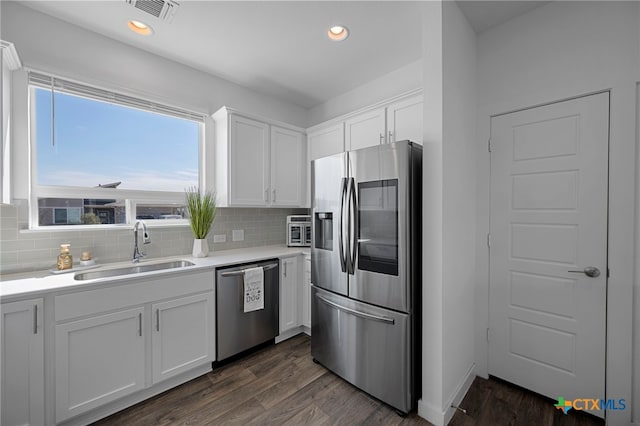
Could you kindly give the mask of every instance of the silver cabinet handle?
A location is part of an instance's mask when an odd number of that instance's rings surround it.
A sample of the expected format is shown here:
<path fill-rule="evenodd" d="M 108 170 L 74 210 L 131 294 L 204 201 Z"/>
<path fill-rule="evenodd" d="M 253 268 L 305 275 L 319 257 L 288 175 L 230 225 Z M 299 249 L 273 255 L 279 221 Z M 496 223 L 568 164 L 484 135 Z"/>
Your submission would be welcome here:
<path fill-rule="evenodd" d="M 272 200 L 274 204 L 276 201 L 276 189 L 273 189 L 273 196 Z"/>
<path fill-rule="evenodd" d="M 265 189 L 265 202 L 269 202 L 269 189 L 267 189 L 269 188 Z"/>
<path fill-rule="evenodd" d="M 380 144 L 384 144 L 384 134 L 382 133 L 381 132 L 379 136 L 380 140 Z"/>
<path fill-rule="evenodd" d="M 156 309 L 156 331 L 160 332 L 160 314 L 159 309 Z"/>
<path fill-rule="evenodd" d="M 223 277 L 227 277 L 243 275 L 244 274 L 244 270 L 238 270 L 236 271 L 224 272 L 220 274 Z M 271 264 L 269 265 L 263 266 L 263 270 L 265 271 L 273 269 L 277 267 L 277 264 Z M 245 268 L 247 269 L 258 266 L 256 265 L 252 265 Z"/>
<path fill-rule="evenodd" d="M 38 333 L 37 328 L 38 330 L 38 305 L 34 305 L 33 314 L 33 334 L 37 334 Z"/>
<path fill-rule="evenodd" d="M 365 319 L 378 321 L 390 324 L 394 324 L 395 320 L 392 318 L 370 314 L 342 306 L 327 299 L 322 296 L 317 294 L 316 297 L 325 303 L 335 308 L 351 314 Z"/>
<path fill-rule="evenodd" d="M 574 273 L 584 273 L 586 276 L 595 278 L 596 277 L 600 276 L 600 271 L 597 267 L 589 266 L 587 268 L 586 266 L 583 270 L 575 271 L 569 271 L 567 272 Z"/>
<path fill-rule="evenodd" d="M 138 316 L 139 324 L 139 328 L 138 333 L 141 338 L 142 334 L 142 313 L 139 313 Z"/>
<path fill-rule="evenodd" d="M 395 141 L 393 140 L 392 135 L 392 131 L 389 130 L 388 133 L 388 142 L 386 143 L 391 143 Z"/>

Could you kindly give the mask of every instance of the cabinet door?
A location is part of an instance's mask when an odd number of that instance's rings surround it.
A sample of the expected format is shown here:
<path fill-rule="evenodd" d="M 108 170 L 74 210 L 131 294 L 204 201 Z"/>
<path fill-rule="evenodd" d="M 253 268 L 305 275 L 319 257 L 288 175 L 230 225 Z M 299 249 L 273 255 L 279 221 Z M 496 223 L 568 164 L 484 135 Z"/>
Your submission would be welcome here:
<path fill-rule="evenodd" d="M 1 304 L 1 356 L 2 366 L 1 375 L 2 397 L 2 413 L 1 424 L 6 426 L 21 425 L 44 425 L 44 343 L 42 321 L 42 313 L 43 303 L 42 299 L 37 299 Z"/>
<path fill-rule="evenodd" d="M 160 381 L 199 366 L 213 361 L 214 343 L 213 293 L 208 293 L 176 299 L 152 305 L 152 318 L 153 322 L 152 341 L 152 366 L 154 384 Z"/>
<path fill-rule="evenodd" d="M 273 126 L 271 126 L 271 181 L 271 204 L 275 206 L 299 206 L 303 204 L 303 183 L 306 178 L 305 159 L 304 139 L 302 134 L 298 132 Z"/>
<path fill-rule="evenodd" d="M 144 388 L 145 384 L 145 346 L 143 334 L 144 328 L 144 308 L 140 307 L 133 309 L 97 316 L 62 324 L 56 325 L 56 421 L 58 422 L 100 406 Z"/>
<path fill-rule="evenodd" d="M 388 142 L 394 142 L 404 140 L 410 140 L 422 144 L 423 118 L 423 99 L 421 95 L 390 104 L 387 108 L 387 126 L 388 130 L 387 137 Z"/>
<path fill-rule="evenodd" d="M 301 282 L 301 301 L 300 305 L 302 310 L 301 315 L 301 324 L 306 327 L 310 330 L 311 324 L 310 302 L 311 298 L 311 292 L 310 288 L 311 282 L 311 272 L 310 270 L 311 266 L 310 255 L 304 255 L 304 265 L 303 276 Z"/>
<path fill-rule="evenodd" d="M 345 144 L 347 150 L 354 150 L 372 146 L 376 146 L 385 142 L 385 109 L 381 108 L 360 114 L 345 121 Z"/>
<path fill-rule="evenodd" d="M 332 126 L 327 127 L 311 132 L 307 134 L 309 161 L 343 152 L 345 151 L 344 138 L 344 123 L 339 123 Z"/>
<path fill-rule="evenodd" d="M 298 326 L 298 302 L 297 289 L 298 285 L 297 278 L 297 257 L 281 259 L 280 272 L 281 270 L 280 285 L 280 309 L 279 328 L 280 334 L 288 330 Z"/>
<path fill-rule="evenodd" d="M 270 200 L 269 185 L 268 181 L 269 177 L 269 128 L 267 124 L 235 115 L 231 115 L 229 119 L 229 150 L 230 154 L 229 163 L 229 206 L 266 206 Z"/>

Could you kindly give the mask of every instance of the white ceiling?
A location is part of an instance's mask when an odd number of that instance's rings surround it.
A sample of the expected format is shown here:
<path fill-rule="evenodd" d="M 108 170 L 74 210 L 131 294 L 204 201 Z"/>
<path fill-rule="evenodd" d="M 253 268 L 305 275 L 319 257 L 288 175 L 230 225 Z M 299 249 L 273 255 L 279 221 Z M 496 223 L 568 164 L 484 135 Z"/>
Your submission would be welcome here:
<path fill-rule="evenodd" d="M 20 2 L 34 9 L 123 42 L 245 86 L 309 108 L 421 58 L 421 22 L 420 1 L 207 1 L 181 0 L 172 22 L 166 22 L 140 11 L 122 0 L 85 1 L 31 1 Z M 458 4 L 477 32 L 495 25 L 545 2 L 464 1 Z M 326 36 L 327 27 L 340 23 L 350 28 L 350 36 L 345 42 L 330 42 Z M 125 26 L 129 19 L 143 20 L 154 28 L 154 34 L 145 38 L 132 32 Z"/>
<path fill-rule="evenodd" d="M 468 0 L 466 1 L 458 0 L 457 3 L 459 7 L 468 20 L 473 29 L 478 34 L 515 17 L 521 15 L 549 2 L 550 1 L 496 1 Z"/>

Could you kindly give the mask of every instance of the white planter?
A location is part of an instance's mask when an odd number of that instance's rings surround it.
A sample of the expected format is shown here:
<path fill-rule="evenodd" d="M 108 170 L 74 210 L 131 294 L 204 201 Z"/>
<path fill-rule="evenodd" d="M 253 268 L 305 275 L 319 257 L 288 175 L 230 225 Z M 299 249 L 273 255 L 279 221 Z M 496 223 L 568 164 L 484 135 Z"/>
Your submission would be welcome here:
<path fill-rule="evenodd" d="M 194 239 L 193 249 L 192 254 L 193 257 L 200 258 L 207 257 L 209 253 L 209 249 L 207 240 L 205 239 Z"/>

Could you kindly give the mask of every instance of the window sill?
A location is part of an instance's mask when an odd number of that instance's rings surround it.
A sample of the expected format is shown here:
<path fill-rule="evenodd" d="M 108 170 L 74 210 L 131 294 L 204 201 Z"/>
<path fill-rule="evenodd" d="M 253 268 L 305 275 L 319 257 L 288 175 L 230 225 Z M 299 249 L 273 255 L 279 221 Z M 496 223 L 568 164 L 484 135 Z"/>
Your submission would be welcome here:
<path fill-rule="evenodd" d="M 51 232 L 89 231 L 96 230 L 131 230 L 135 224 L 109 224 L 107 225 L 81 225 L 53 226 L 45 226 L 19 230 L 20 234 Z M 148 228 L 164 228 L 185 227 L 189 227 L 190 225 L 189 221 L 185 219 L 186 220 L 146 220 L 144 221 Z"/>

